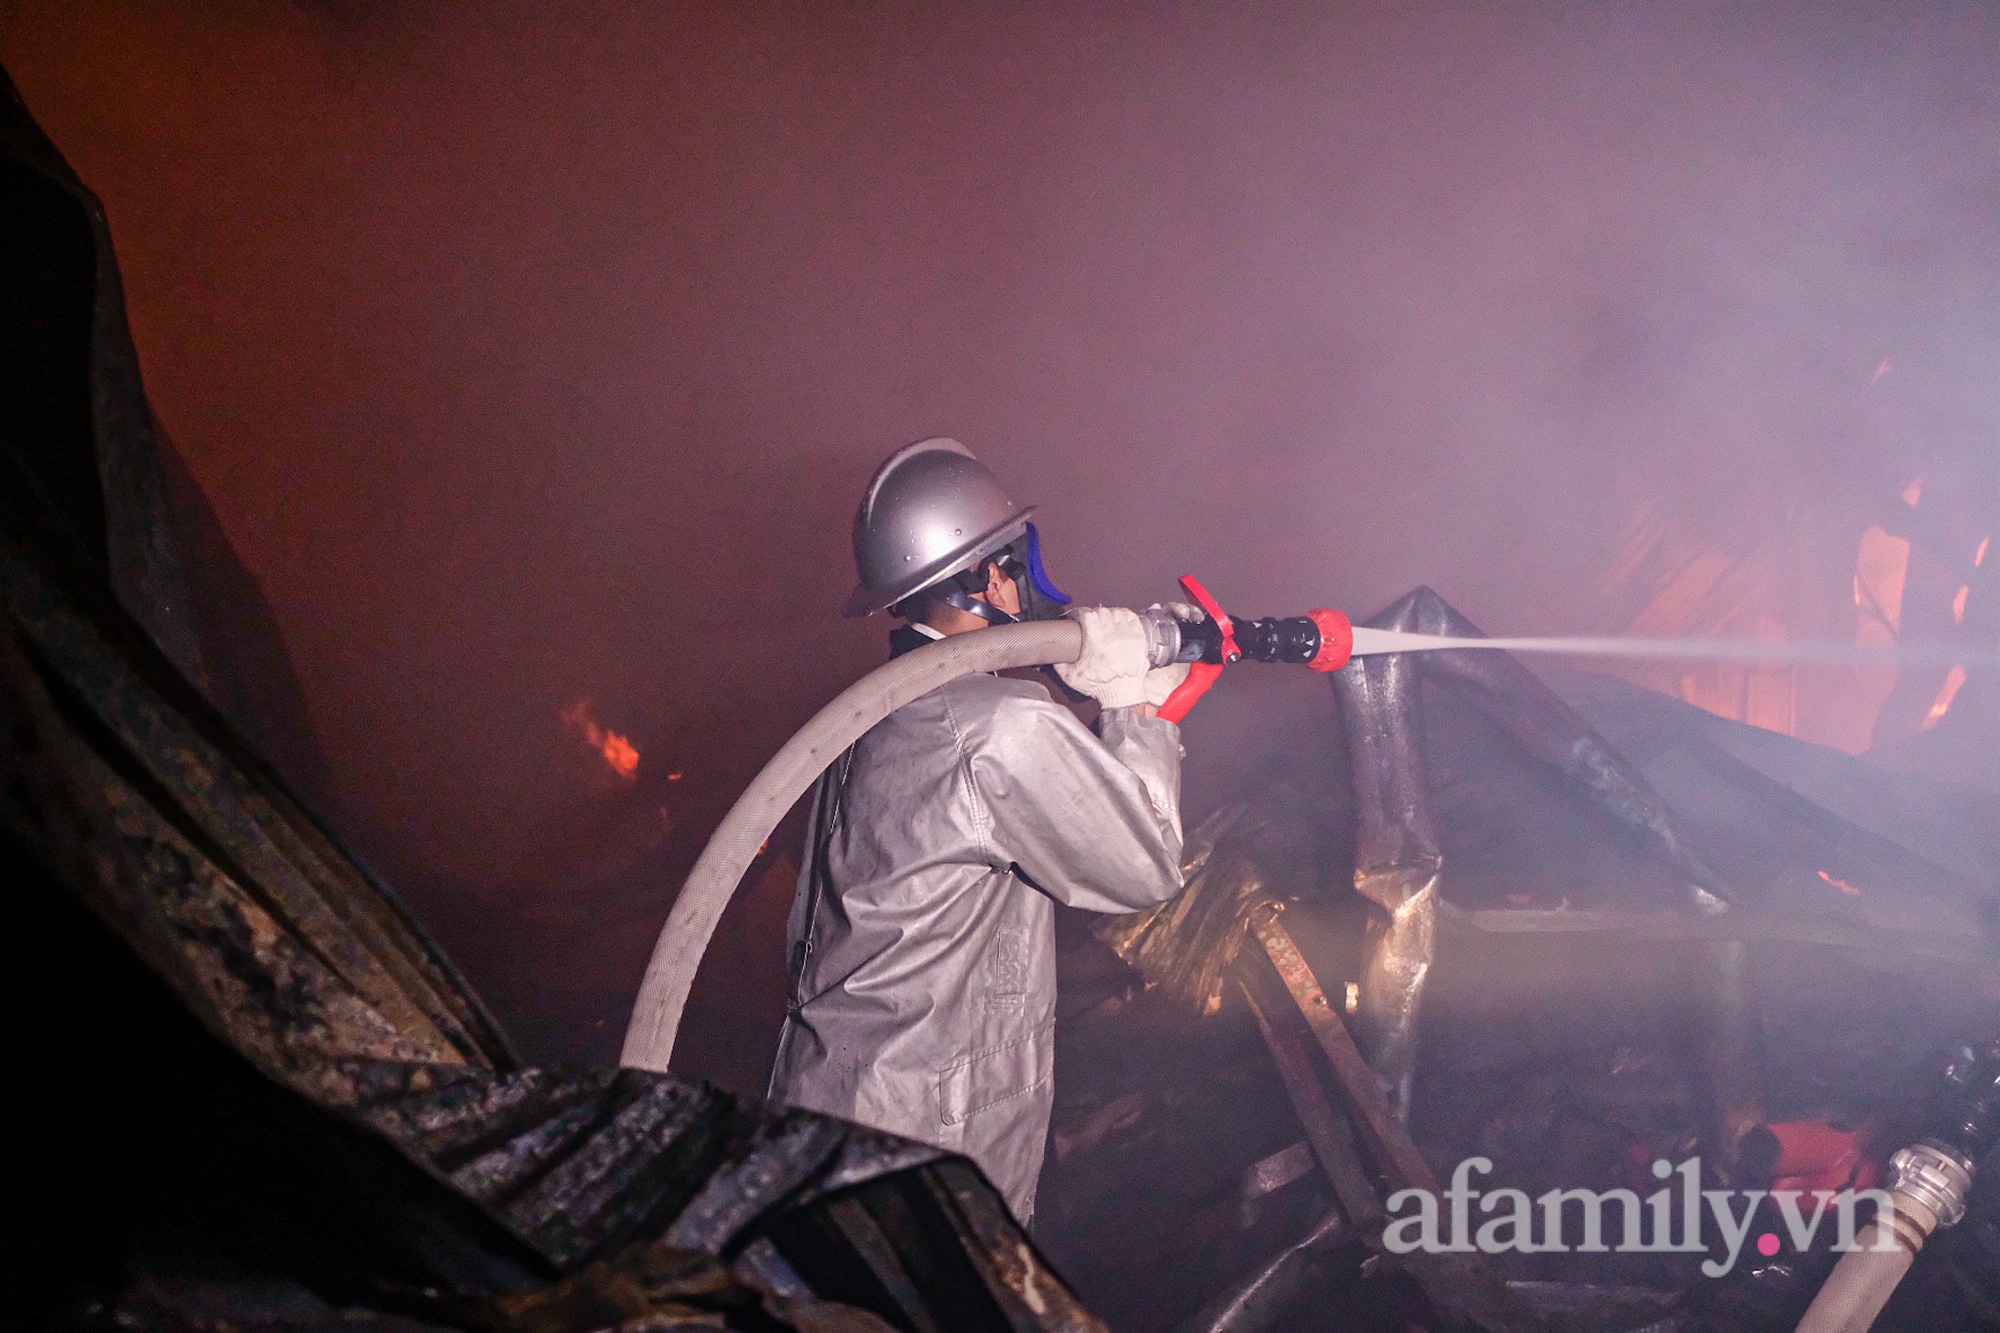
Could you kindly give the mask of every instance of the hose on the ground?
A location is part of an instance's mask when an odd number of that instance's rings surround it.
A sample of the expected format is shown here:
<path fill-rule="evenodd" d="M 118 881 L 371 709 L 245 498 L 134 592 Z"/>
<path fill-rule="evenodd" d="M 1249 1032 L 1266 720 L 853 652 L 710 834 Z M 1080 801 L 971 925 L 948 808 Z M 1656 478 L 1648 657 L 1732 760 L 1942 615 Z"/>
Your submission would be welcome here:
<path fill-rule="evenodd" d="M 685 882 L 656 943 L 627 1029 L 620 1061 L 622 1066 L 664 1072 L 668 1069 L 683 1012 L 705 949 L 739 882 L 786 813 L 834 759 L 889 713 L 950 681 L 972 673 L 1075 661 L 1082 648 L 1082 626 L 1067 619 L 996 626 L 951 636 L 908 653 L 864 676 L 818 712 L 760 771 L 715 830 Z"/>
<path fill-rule="evenodd" d="M 1885 1203 L 1827 1277 L 1794 1333 L 1868 1333 L 1923 1247 L 1927 1237 L 1938 1228 L 1954 1226 L 1965 1214 L 1975 1171 L 1976 1156 L 1931 1138 L 1901 1150 L 1891 1157 L 1892 1184 Z M 1983 1137 L 1974 1132 L 1990 1105 L 1959 1118 L 1957 1128 L 1977 1140 Z"/>
<path fill-rule="evenodd" d="M 1878 1232 L 1872 1227 L 1863 1232 L 1855 1249 L 1843 1255 L 1821 1288 L 1795 1333 L 1867 1333 L 1915 1260 L 1914 1252 L 1899 1244 L 1887 1250 L 1877 1250 Z"/>

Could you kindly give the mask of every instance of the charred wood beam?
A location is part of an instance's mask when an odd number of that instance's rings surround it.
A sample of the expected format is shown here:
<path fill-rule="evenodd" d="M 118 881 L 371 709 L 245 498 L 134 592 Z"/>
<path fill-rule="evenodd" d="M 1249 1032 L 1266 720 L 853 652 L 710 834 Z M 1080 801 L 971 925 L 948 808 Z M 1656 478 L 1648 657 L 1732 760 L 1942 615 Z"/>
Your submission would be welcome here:
<path fill-rule="evenodd" d="M 1383 1211 L 1375 1187 L 1357 1152 L 1351 1126 L 1335 1106 L 1313 1066 L 1309 1049 L 1278 1007 L 1284 1001 L 1270 993 L 1277 988 L 1265 983 L 1247 963 L 1239 969 L 1238 984 L 1251 1010 L 1320 1169 L 1332 1187 L 1341 1211 L 1358 1231 L 1379 1223 Z"/>
<path fill-rule="evenodd" d="M 1372 1068 L 1367 1063 L 1280 918 L 1280 911 L 1274 903 L 1252 917 L 1251 931 L 1286 994 L 1324 1054 L 1367 1147 L 1394 1189 L 1409 1187 L 1437 1190 L 1436 1178 L 1394 1112 Z"/>
<path fill-rule="evenodd" d="M 1380 1083 L 1326 997 L 1317 978 L 1280 920 L 1282 906 L 1270 903 L 1251 916 L 1251 930 L 1281 989 L 1318 1044 L 1339 1090 L 1349 1124 L 1358 1129 L 1364 1147 L 1391 1192 L 1408 1187 L 1438 1193 L 1436 1177 L 1392 1109 Z M 1541 1322 L 1518 1302 L 1477 1254 L 1430 1254 L 1420 1250 L 1396 1258 L 1440 1311 L 1492 1330 L 1539 1330 Z M 1341 1141 L 1311 1121 L 1324 1116 L 1328 1097 L 1309 1053 L 1283 1040 L 1284 1024 L 1275 1020 L 1276 1004 L 1252 960 L 1244 960 L 1244 988 L 1290 1092 L 1299 1085 L 1292 1098 L 1317 1154 L 1321 1137 Z M 1329 1170 L 1338 1192 L 1340 1180 Z"/>

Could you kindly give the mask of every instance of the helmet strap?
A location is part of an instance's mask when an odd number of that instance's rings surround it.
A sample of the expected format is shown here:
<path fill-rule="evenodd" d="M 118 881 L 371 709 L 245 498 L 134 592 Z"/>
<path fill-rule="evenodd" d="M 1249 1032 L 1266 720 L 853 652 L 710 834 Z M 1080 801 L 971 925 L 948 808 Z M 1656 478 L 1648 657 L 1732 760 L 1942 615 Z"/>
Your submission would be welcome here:
<path fill-rule="evenodd" d="M 994 624 L 1016 623 L 1016 617 L 964 591 L 954 588 L 939 599 L 947 605 L 969 613 Z"/>

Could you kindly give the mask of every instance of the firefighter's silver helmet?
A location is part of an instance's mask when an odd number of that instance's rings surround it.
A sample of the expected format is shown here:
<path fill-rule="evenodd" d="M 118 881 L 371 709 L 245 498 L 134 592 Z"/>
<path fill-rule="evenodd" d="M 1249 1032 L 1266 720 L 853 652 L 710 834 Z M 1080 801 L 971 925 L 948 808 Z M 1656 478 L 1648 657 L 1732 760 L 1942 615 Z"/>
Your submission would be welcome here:
<path fill-rule="evenodd" d="M 1034 507 L 1014 505 L 990 470 L 957 441 L 940 436 L 901 448 L 881 465 L 869 483 L 854 521 L 853 546 L 860 582 L 843 607 L 843 615 L 856 618 L 893 605 L 989 557 L 1023 536 Z"/>

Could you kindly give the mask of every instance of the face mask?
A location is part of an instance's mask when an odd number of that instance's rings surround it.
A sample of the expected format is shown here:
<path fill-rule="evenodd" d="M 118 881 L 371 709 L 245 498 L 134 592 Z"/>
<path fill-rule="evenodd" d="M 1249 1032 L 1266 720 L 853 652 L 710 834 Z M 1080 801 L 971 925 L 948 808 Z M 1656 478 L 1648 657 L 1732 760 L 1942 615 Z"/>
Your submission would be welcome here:
<path fill-rule="evenodd" d="M 1007 548 L 1002 567 L 1016 582 L 1022 609 L 1020 619 L 1026 621 L 1050 620 L 1059 617 L 1073 599 L 1054 584 L 1043 564 L 1039 534 L 1034 524 L 1028 523 L 1024 535 Z"/>

